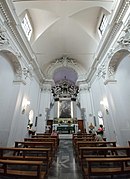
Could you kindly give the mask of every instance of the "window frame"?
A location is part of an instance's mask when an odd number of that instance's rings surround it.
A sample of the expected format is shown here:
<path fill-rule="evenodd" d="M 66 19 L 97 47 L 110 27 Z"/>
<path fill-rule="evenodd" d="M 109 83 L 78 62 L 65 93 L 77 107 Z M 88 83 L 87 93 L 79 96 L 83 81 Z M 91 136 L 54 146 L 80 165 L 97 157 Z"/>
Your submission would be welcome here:
<path fill-rule="evenodd" d="M 99 31 L 101 36 L 103 35 L 108 23 L 108 20 L 106 14 L 103 14 L 102 17 L 100 24 L 98 28 Z"/>
<path fill-rule="evenodd" d="M 32 34 L 33 30 L 32 25 L 30 21 L 30 19 L 28 13 L 26 12 L 21 22 L 21 25 L 23 29 L 28 40 L 30 41 Z"/>

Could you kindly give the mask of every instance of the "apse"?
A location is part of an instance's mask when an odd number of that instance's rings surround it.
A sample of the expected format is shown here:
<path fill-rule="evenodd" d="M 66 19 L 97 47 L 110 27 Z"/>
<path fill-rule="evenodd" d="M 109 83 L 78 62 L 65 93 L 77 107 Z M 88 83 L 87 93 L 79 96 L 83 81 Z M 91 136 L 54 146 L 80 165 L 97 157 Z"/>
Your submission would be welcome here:
<path fill-rule="evenodd" d="M 69 81 L 73 84 L 75 84 L 78 78 L 77 72 L 74 70 L 70 68 L 64 67 L 60 67 L 62 68 L 59 68 L 54 72 L 53 79 L 55 83 L 56 84 L 60 82 L 61 80 L 65 80 L 65 79 Z"/>

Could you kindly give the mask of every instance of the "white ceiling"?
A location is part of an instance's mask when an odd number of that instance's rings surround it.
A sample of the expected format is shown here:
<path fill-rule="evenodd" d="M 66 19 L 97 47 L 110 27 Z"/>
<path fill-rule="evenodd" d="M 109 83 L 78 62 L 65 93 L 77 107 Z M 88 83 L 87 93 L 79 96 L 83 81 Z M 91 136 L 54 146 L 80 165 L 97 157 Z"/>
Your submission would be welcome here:
<path fill-rule="evenodd" d="M 113 12 L 114 4 L 116 0 L 98 0 L 100 1 L 92 0 L 76 1 L 70 0 L 66 1 L 66 0 L 59 1 L 51 0 L 53 1 L 37 0 L 13 0 L 16 10 L 16 12 L 20 19 L 20 21 L 25 11 L 28 11 L 33 25 L 33 37 L 31 40 L 31 45 L 36 55 L 39 66 L 43 74 L 46 75 L 47 73 L 47 69 L 51 62 L 58 58 L 65 56 L 75 59 L 84 70 L 86 75 L 87 74 L 95 58 L 97 50 L 100 40 L 98 32 L 98 28 L 103 12 L 109 15 Z"/>

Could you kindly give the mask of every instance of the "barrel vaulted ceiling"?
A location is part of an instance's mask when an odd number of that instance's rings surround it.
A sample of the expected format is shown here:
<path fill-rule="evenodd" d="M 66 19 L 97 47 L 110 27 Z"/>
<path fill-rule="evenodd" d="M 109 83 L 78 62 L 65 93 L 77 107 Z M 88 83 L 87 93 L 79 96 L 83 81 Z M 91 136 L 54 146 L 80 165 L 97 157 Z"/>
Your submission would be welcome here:
<path fill-rule="evenodd" d="M 56 64 L 56 59 L 68 59 L 73 61 L 72 68 L 78 66 L 76 70 L 77 74 L 85 77 L 90 70 L 93 63 L 101 41 L 102 40 L 99 35 L 98 30 L 99 25 L 101 21 L 102 15 L 105 13 L 109 18 L 114 11 L 118 1 L 116 0 L 86 0 L 82 1 L 78 0 L 61 0 L 57 1 L 43 0 L 13 0 L 14 5 L 18 16 L 21 21 L 24 13 L 28 12 L 31 22 L 33 26 L 33 36 L 30 43 L 34 52 L 41 71 L 48 79 L 50 71 L 49 70 L 52 66 Z M 59 71 L 55 72 L 55 78 L 63 78 L 63 76 L 66 76 L 72 80 L 76 78 L 72 75 L 76 72 L 69 72 L 71 70 L 65 70 L 66 65 L 65 61 L 64 64 L 59 66 Z"/>

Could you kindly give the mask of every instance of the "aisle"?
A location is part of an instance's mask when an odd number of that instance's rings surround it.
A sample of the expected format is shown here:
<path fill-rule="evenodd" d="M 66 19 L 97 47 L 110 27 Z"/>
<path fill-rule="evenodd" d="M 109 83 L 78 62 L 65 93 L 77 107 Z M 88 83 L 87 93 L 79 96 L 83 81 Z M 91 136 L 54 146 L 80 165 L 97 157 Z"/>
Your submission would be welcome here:
<path fill-rule="evenodd" d="M 75 163 L 75 157 L 73 151 L 72 140 L 66 139 L 61 139 L 59 144 L 59 148 L 57 154 L 53 163 L 52 164 L 51 168 L 49 170 L 48 179 L 83 179 L 81 170 L 77 163 Z"/>
<path fill-rule="evenodd" d="M 72 144 L 72 140 L 70 139 L 60 139 L 59 148 L 56 156 L 54 161 L 53 162 L 51 167 L 50 167 L 47 179 L 83 179 L 82 173 L 80 167 L 79 168 L 78 163 L 75 163 L 75 158 Z M 115 174 L 114 179 L 130 179 L 130 175 L 116 175 Z M 109 179 L 112 177 L 108 176 L 93 176 L 92 179 Z M 62 137 L 64 137 L 63 135 Z"/>

